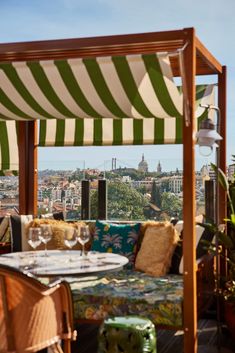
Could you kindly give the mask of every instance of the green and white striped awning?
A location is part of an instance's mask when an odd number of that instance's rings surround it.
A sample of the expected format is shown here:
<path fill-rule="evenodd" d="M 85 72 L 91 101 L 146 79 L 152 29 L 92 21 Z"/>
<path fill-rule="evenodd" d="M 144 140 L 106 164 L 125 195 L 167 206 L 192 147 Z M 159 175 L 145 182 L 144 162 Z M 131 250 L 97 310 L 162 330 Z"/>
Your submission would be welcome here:
<path fill-rule="evenodd" d="M 18 157 L 17 130 L 15 121 L 40 119 L 40 125 L 39 146 L 69 146 L 102 145 L 147 144 L 182 143 L 182 135 L 183 95 L 175 84 L 167 52 L 158 54 L 118 56 L 114 57 L 100 57 L 94 58 L 4 63 L 0 63 L 0 170 L 18 169 Z M 213 96 L 214 86 L 197 86 L 197 118 L 202 119 L 206 113 L 204 108 L 199 107 L 199 103 L 213 103 Z"/>
<path fill-rule="evenodd" d="M 9 173 L 11 171 L 14 175 L 18 169 L 19 164 L 18 149 L 17 127 L 18 123 L 14 121 L 10 121 L 4 122 L 5 121 L 0 121 L 0 175 L 5 175 Z"/>
<path fill-rule="evenodd" d="M 55 119 L 40 121 L 39 146 L 85 146 L 94 145 L 98 146 L 103 145 L 130 145 L 153 144 L 178 144 L 182 143 L 182 118 L 169 118 L 161 119 L 157 118 L 139 119 L 132 119 L 128 118 L 120 119 L 78 119 L 56 120 Z M 200 103 L 204 105 L 210 104 L 214 104 L 214 85 L 200 85 L 196 87 L 196 113 L 198 124 L 207 114 L 206 110 L 200 107 Z"/>
<path fill-rule="evenodd" d="M 126 145 L 130 144 L 134 145 L 147 144 L 178 144 L 182 143 L 182 118 L 172 118 L 160 119 L 156 118 L 140 119 L 90 119 L 68 119 L 64 120 L 54 119 L 40 120 L 39 139 L 39 146 L 61 146 L 116 145 Z M 0 175 L 7 174 L 11 171 L 15 174 L 18 169 L 19 160 L 18 159 L 17 122 L 13 121 L 0 121 Z M 196 111 L 198 124 L 206 116 L 207 112 L 198 105 L 201 104 L 214 104 L 214 85 L 202 85 L 196 87 L 196 103 L 197 107 Z"/>
<path fill-rule="evenodd" d="M 36 62 L 24 62 L 0 63 L 0 119 L 28 120 L 35 119 L 99 118 L 120 119 L 129 118 L 134 119 L 182 117 L 182 96 L 176 86 L 173 77 L 169 57 L 165 53 L 146 55 L 135 55 L 112 57 L 100 57 L 94 58 L 40 61 Z"/>

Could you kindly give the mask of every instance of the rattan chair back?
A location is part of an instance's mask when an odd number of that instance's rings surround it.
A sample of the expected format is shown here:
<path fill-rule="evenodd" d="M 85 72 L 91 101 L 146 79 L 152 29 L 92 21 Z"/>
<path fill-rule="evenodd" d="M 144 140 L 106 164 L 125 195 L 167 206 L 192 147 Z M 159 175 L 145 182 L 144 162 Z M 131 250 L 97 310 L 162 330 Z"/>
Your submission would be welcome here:
<path fill-rule="evenodd" d="M 64 352 L 70 353 L 70 340 L 74 339 L 75 333 L 73 330 L 73 311 L 71 295 L 69 285 L 65 282 L 56 283 L 52 286 L 47 286 L 41 283 L 30 274 L 24 274 L 14 269 L 4 265 L 0 265 L 0 353 L 17 352 L 17 353 L 30 352 L 34 352 L 49 347 L 55 352 L 62 352 L 59 342 L 64 339 Z"/>

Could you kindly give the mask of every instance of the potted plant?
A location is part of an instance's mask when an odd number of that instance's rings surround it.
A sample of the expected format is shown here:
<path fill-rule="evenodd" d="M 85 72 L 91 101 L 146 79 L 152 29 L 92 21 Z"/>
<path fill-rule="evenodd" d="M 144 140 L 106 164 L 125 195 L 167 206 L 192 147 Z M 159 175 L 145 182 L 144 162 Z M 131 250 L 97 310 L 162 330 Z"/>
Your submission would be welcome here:
<path fill-rule="evenodd" d="M 222 225 L 217 224 L 211 221 L 204 223 L 197 223 L 206 229 L 214 234 L 217 239 L 218 246 L 223 248 L 226 253 L 225 258 L 228 266 L 228 270 L 226 278 L 219 278 L 219 287 L 217 291 L 217 295 L 222 295 L 224 299 L 224 312 L 225 320 L 229 330 L 235 339 L 235 181 L 229 181 L 227 177 L 221 169 L 216 167 L 214 164 L 211 164 L 212 168 L 217 174 L 219 183 L 227 193 L 228 211 L 228 217 L 223 221 L 226 222 Z M 217 252 L 215 244 L 207 244 L 208 250 L 216 254 Z M 221 256 L 224 256 L 222 251 Z M 235 156 L 233 156 L 234 161 Z"/>

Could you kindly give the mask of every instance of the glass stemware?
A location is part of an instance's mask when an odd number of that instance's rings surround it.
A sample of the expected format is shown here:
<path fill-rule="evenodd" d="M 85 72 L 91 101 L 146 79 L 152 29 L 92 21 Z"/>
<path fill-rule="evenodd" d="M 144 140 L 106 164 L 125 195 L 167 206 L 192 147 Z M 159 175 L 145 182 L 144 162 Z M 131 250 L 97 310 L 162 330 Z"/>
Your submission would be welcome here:
<path fill-rule="evenodd" d="M 35 250 L 41 243 L 41 229 L 40 227 L 36 227 L 34 228 L 29 228 L 28 237 L 28 242 L 31 247 Z M 35 255 L 34 253 L 34 264 L 36 264 L 36 260 Z"/>
<path fill-rule="evenodd" d="M 48 257 L 47 248 L 47 243 L 51 240 L 52 236 L 52 230 L 50 225 L 46 224 L 43 224 L 40 226 L 41 230 L 41 234 L 40 238 L 42 242 L 45 246 L 45 252 L 44 256 Z"/>
<path fill-rule="evenodd" d="M 82 257 L 84 258 L 86 257 L 85 250 L 85 244 L 89 241 L 90 237 L 89 226 L 81 226 L 79 230 L 77 239 L 80 244 L 82 245 Z"/>
<path fill-rule="evenodd" d="M 74 245 L 76 245 L 77 241 L 77 229 L 76 229 L 72 227 L 66 227 L 64 230 L 64 242 L 67 247 L 71 250 Z M 70 262 L 72 261 L 71 254 L 70 252 L 69 261 Z"/>

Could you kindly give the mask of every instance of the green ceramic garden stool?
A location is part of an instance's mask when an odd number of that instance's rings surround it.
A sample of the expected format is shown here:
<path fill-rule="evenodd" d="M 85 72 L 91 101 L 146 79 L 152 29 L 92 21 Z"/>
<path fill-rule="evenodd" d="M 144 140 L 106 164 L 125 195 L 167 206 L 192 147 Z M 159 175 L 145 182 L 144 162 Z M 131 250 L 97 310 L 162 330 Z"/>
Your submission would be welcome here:
<path fill-rule="evenodd" d="M 156 336 L 155 327 L 153 323 L 148 319 L 135 316 L 128 316 L 126 317 L 117 317 L 110 319 L 106 319 L 101 327 L 99 334 L 98 341 L 98 353 L 157 353 L 156 344 Z"/>

